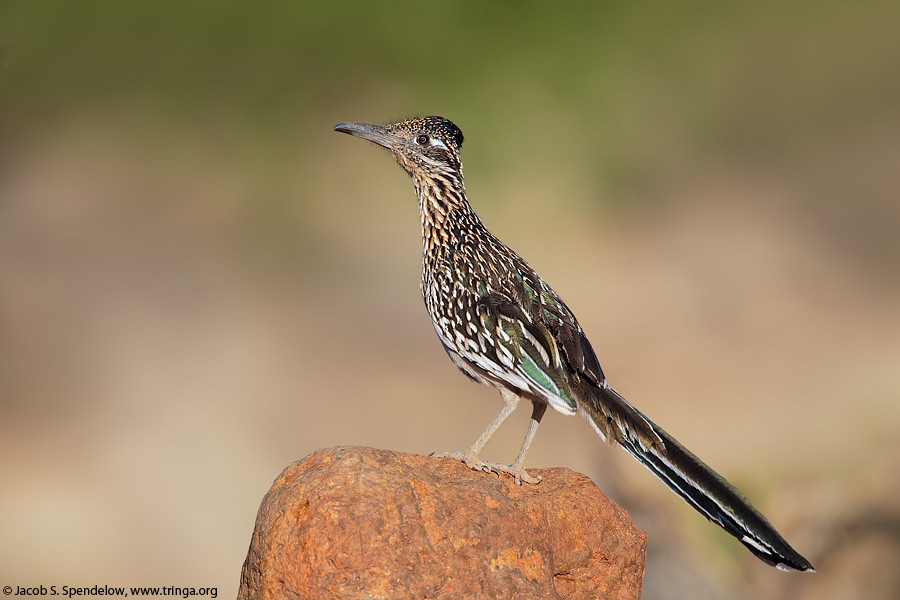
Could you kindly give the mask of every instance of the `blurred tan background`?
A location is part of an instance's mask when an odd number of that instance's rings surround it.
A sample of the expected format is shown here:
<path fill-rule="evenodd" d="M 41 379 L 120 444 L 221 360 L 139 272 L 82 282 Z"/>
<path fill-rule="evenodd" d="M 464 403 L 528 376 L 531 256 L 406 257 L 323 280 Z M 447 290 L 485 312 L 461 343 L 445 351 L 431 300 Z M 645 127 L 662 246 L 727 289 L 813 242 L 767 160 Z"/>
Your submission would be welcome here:
<path fill-rule="evenodd" d="M 220 597 L 233 597 L 260 499 L 283 467 L 318 448 L 351 443 L 418 453 L 467 448 L 501 406 L 497 392 L 468 383 L 447 360 L 428 321 L 418 290 L 420 245 L 415 196 L 407 177 L 382 150 L 330 131 L 340 121 L 384 122 L 412 115 L 440 114 L 454 120 L 466 134 L 463 157 L 471 200 L 488 226 L 536 267 L 578 315 L 614 387 L 743 490 L 820 573 L 787 575 L 766 566 L 696 514 L 621 450 L 605 447 L 583 420 L 548 413 L 529 458 L 530 467 L 566 466 L 587 473 L 650 534 L 644 598 L 898 598 L 900 592 L 900 219 L 900 3 L 599 3 L 563 10 L 544 3 L 356 3 L 0 2 L 0 585 L 217 585 Z M 485 452 L 493 460 L 513 460 L 530 412 L 515 413 Z"/>

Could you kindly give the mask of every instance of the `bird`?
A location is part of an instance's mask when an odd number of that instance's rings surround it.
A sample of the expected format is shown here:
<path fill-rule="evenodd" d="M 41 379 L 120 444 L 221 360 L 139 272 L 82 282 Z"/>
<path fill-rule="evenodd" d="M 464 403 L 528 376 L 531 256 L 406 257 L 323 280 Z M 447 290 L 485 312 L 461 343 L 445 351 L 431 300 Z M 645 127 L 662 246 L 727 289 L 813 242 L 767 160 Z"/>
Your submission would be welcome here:
<path fill-rule="evenodd" d="M 794 550 L 742 493 L 631 404 L 608 383 L 592 347 L 575 316 L 558 294 L 517 254 L 488 230 L 471 206 L 464 186 L 461 157 L 463 132 L 450 120 L 437 116 L 412 118 L 384 125 L 350 122 L 336 124 L 333 130 L 372 142 L 386 149 L 412 179 L 418 201 L 423 247 L 421 293 L 437 336 L 452 362 L 471 380 L 499 389 L 504 406 L 468 451 L 431 454 L 461 460 L 471 469 L 512 476 L 517 484 L 536 484 L 541 480 L 527 472 L 523 463 L 548 406 L 565 415 L 582 414 L 605 441 L 620 445 L 702 515 L 728 532 L 762 561 L 783 570 L 815 572 L 810 562 Z M 531 402 L 532 413 L 523 444 L 513 464 L 507 465 L 481 460 L 481 451 L 522 398 Z"/>

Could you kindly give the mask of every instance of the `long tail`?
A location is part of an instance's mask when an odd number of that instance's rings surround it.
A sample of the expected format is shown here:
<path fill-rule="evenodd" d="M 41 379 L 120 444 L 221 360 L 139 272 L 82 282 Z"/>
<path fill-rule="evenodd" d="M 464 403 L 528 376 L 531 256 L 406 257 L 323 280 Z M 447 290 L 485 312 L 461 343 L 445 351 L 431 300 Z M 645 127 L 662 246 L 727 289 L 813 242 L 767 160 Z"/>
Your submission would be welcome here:
<path fill-rule="evenodd" d="M 814 571 L 812 565 L 791 547 L 760 512 L 732 485 L 683 446 L 665 431 L 647 418 L 610 387 L 597 388 L 596 398 L 582 406 L 584 412 L 601 436 L 614 439 L 701 514 L 736 538 L 761 560 L 782 570 Z"/>

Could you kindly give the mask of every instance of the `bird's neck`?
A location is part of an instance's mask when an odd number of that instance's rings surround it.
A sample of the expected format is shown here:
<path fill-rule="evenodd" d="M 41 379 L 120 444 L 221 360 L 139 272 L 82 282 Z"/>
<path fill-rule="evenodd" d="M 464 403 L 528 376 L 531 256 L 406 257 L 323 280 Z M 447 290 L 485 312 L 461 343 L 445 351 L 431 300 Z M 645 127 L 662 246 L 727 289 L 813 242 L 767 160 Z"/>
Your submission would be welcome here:
<path fill-rule="evenodd" d="M 432 265 L 445 253 L 452 250 L 461 230 L 480 226 L 480 221 L 472 209 L 467 198 L 461 171 L 432 174 L 426 177 L 413 177 L 418 200 L 422 231 L 424 260 Z"/>

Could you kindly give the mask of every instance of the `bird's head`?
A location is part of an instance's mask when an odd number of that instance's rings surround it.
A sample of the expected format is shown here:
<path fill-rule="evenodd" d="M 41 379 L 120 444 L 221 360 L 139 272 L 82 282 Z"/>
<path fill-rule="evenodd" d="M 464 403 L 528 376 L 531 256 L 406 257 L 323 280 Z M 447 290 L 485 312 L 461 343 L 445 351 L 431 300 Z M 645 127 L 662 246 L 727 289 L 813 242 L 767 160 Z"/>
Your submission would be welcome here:
<path fill-rule="evenodd" d="M 389 149 L 399 164 L 413 177 L 427 177 L 443 173 L 459 173 L 461 169 L 460 150 L 463 140 L 463 134 L 455 124 L 444 118 L 436 116 L 414 118 L 383 126 L 351 122 L 342 123 L 335 126 L 334 130 L 365 139 Z"/>

